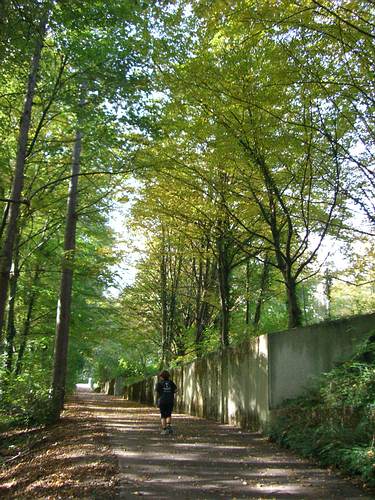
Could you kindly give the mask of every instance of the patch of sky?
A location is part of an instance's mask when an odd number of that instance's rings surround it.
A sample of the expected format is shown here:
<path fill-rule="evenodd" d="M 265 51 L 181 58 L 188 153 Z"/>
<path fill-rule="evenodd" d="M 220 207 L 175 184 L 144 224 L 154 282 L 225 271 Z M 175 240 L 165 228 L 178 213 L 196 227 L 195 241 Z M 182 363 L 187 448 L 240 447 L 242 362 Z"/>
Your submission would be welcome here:
<path fill-rule="evenodd" d="M 131 228 L 129 223 L 131 214 L 131 209 L 137 198 L 141 183 L 134 178 L 130 178 L 124 188 L 123 194 L 118 196 L 117 200 L 114 200 L 108 223 L 115 233 L 117 242 L 115 248 L 119 253 L 121 257 L 119 261 L 112 268 L 115 285 L 107 290 L 108 295 L 115 298 L 119 296 L 124 287 L 131 285 L 135 281 L 137 270 L 137 264 L 144 254 L 145 246 L 145 240 L 144 236 L 141 232 Z"/>

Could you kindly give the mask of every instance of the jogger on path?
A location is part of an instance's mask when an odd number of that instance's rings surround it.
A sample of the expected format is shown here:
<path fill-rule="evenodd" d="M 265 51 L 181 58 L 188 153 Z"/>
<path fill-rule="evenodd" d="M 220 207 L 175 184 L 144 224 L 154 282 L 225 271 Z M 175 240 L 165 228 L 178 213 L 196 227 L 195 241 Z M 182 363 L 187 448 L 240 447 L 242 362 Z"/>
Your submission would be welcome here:
<path fill-rule="evenodd" d="M 174 402 L 174 395 L 177 390 L 177 387 L 171 379 L 170 381 L 170 373 L 165 370 L 159 374 L 160 380 L 156 385 L 155 390 L 158 396 L 158 406 L 160 410 L 162 431 L 161 434 L 172 434 L 173 432 L 171 425 L 172 414 L 173 410 Z"/>

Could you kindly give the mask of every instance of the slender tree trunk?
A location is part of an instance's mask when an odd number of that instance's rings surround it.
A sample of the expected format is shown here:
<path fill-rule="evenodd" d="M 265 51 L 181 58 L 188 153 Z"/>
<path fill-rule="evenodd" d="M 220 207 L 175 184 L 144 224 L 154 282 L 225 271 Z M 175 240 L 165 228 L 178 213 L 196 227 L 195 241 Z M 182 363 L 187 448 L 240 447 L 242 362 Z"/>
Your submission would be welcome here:
<path fill-rule="evenodd" d="M 331 277 L 328 269 L 326 269 L 325 274 L 325 292 L 327 304 L 326 306 L 327 318 L 330 319 L 332 318 L 332 277 Z"/>
<path fill-rule="evenodd" d="M 196 326 L 196 332 L 195 349 L 198 356 L 200 356 L 203 352 L 202 348 L 202 344 L 204 337 L 204 330 L 208 327 L 211 317 L 210 306 L 207 301 L 203 299 L 200 309 L 199 314 L 199 320 Z"/>
<path fill-rule="evenodd" d="M 160 368 L 165 367 L 168 361 L 168 353 L 169 349 L 168 342 L 168 308 L 167 301 L 168 297 L 167 288 L 167 274 L 166 251 L 165 233 L 165 229 L 166 228 L 162 227 L 162 244 L 160 262 L 160 289 L 161 311 L 162 329 L 161 333 L 162 339 L 162 357 L 160 365 Z"/>
<path fill-rule="evenodd" d="M 209 259 L 206 259 L 205 266 L 205 272 L 203 268 L 204 263 L 201 258 L 199 261 L 199 270 L 197 278 L 197 285 L 195 307 L 195 350 L 199 358 L 202 352 L 202 348 L 201 344 L 203 339 L 203 333 L 206 326 L 207 307 L 207 303 L 204 298 L 207 292 L 208 280 L 208 272 L 210 265 Z"/>
<path fill-rule="evenodd" d="M 246 304 L 245 321 L 246 325 L 250 325 L 250 263 L 249 258 L 246 262 Z"/>
<path fill-rule="evenodd" d="M 62 268 L 59 299 L 57 308 L 56 331 L 55 341 L 54 362 L 52 386 L 53 416 L 57 421 L 64 404 L 65 388 L 67 365 L 68 342 L 71 312 L 71 306 L 73 275 L 74 254 L 76 246 L 77 200 L 78 202 L 78 181 L 80 169 L 82 138 L 82 132 L 78 129 L 76 133 L 72 162 L 71 176 L 68 200 L 66 223 L 64 242 L 64 253 L 62 261 Z"/>
<path fill-rule="evenodd" d="M 198 275 L 195 271 L 196 281 L 195 309 L 195 349 L 199 357 L 200 351 L 200 344 L 202 339 L 202 335 L 203 331 L 202 332 L 201 317 L 201 309 L 203 285 L 203 263 L 201 257 L 199 260 L 199 268 Z M 195 261 L 193 266 L 195 270 Z"/>
<path fill-rule="evenodd" d="M 204 260 L 201 256 L 199 260 L 198 274 L 197 272 L 195 272 L 196 282 L 195 309 L 195 344 L 197 351 L 197 355 L 200 350 L 199 346 L 202 340 L 204 329 L 206 328 L 208 320 L 207 318 L 209 309 L 206 297 L 212 284 L 212 264 L 210 259 L 206 257 Z"/>
<path fill-rule="evenodd" d="M 8 217 L 4 241 L 0 254 L 0 341 L 1 341 L 4 322 L 5 312 L 13 250 L 16 233 L 16 229 L 24 180 L 24 174 L 27 148 L 27 144 L 31 121 L 32 104 L 35 92 L 43 42 L 46 30 L 47 18 L 47 14 L 45 14 L 40 23 L 30 70 L 26 96 L 23 111 L 21 118 L 18 140 L 15 171 L 12 185 L 11 200 Z"/>
<path fill-rule="evenodd" d="M 38 284 L 40 273 L 40 267 L 37 265 L 30 290 L 28 301 L 26 318 L 24 323 L 23 330 L 21 336 L 20 343 L 15 370 L 15 376 L 19 375 L 21 372 L 22 365 L 24 354 L 26 349 L 27 341 L 29 335 L 31 324 L 33 311 L 36 299 L 37 293 L 36 289 Z"/>
<path fill-rule="evenodd" d="M 260 287 L 260 291 L 257 302 L 253 323 L 256 328 L 259 324 L 260 319 L 261 315 L 261 311 L 264 300 L 264 296 L 266 291 L 268 279 L 269 271 L 269 263 L 268 256 L 266 256 L 264 261 L 262 274 L 261 279 Z"/>
<path fill-rule="evenodd" d="M 167 336 L 168 340 L 169 352 L 175 337 L 175 330 L 177 307 L 177 299 L 180 279 L 182 264 L 182 256 L 176 257 L 174 265 L 172 270 L 172 262 L 170 267 L 171 282 L 170 286 L 168 314 L 167 330 L 168 334 Z M 167 361 L 170 362 L 170 356 Z"/>
<path fill-rule="evenodd" d="M 200 307 L 196 309 L 196 337 L 195 341 L 197 354 L 199 355 L 202 353 L 201 344 L 203 340 L 204 331 L 208 326 L 212 317 L 212 306 L 209 302 L 209 294 L 215 290 L 217 279 L 217 271 L 216 267 L 211 260 L 207 258 L 204 265 L 204 271 L 202 275 L 202 280 L 200 294 L 200 301 L 196 304 Z"/>
<path fill-rule="evenodd" d="M 5 207 L 3 213 L 0 225 L 0 244 L 2 243 L 4 232 L 6 227 L 6 223 L 8 216 L 10 205 L 10 203 L 8 202 Z"/>
<path fill-rule="evenodd" d="M 19 229 L 16 229 L 15 247 L 13 263 L 13 269 L 10 278 L 8 310 L 6 340 L 6 371 L 11 374 L 13 362 L 14 340 L 16 336 L 15 315 L 15 306 L 19 275 L 19 247 L 20 233 Z"/>
<path fill-rule="evenodd" d="M 218 257 L 218 268 L 219 286 L 221 309 L 221 342 L 222 346 L 229 346 L 230 313 L 230 281 L 231 269 L 228 260 L 227 246 L 224 237 L 220 236 L 217 241 Z"/>

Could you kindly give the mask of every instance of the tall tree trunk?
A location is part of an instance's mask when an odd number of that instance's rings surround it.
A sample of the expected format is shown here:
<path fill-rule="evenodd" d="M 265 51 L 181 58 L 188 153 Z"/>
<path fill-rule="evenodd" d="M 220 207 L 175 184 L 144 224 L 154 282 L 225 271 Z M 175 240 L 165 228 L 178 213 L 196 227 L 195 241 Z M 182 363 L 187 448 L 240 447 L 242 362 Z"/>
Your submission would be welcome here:
<path fill-rule="evenodd" d="M 40 268 L 37 264 L 32 283 L 30 289 L 30 293 L 28 299 L 27 312 L 25 321 L 23 326 L 23 330 L 21 336 L 20 343 L 15 370 L 15 375 L 19 375 L 21 372 L 22 365 L 24 354 L 26 349 L 27 341 L 29 335 L 31 324 L 33 311 L 37 294 L 37 290 L 36 289 L 38 284 L 40 273 Z"/>
<path fill-rule="evenodd" d="M 182 264 L 182 256 L 176 256 L 174 260 L 174 265 L 172 265 L 172 258 L 169 259 L 170 263 L 170 271 L 171 281 L 170 285 L 168 314 L 167 330 L 168 346 L 170 347 L 169 351 L 171 351 L 171 347 L 175 340 L 176 327 L 177 303 L 177 299 L 180 279 Z M 170 360 L 168 357 L 168 363 Z"/>
<path fill-rule="evenodd" d="M 246 325 L 250 325 L 250 263 L 249 259 L 247 259 L 246 264 L 246 304 L 245 321 Z"/>
<path fill-rule="evenodd" d="M 209 323 L 211 318 L 211 313 L 212 307 L 207 300 L 209 292 L 213 289 L 216 283 L 217 276 L 216 271 L 216 267 L 209 258 L 206 258 L 203 270 L 203 262 L 200 260 L 199 274 L 198 278 L 200 283 L 197 289 L 196 312 L 196 324 L 195 347 L 198 357 L 202 352 L 201 344 L 203 339 L 203 334 Z"/>
<path fill-rule="evenodd" d="M 261 311 L 267 286 L 269 271 L 269 263 L 268 256 L 266 256 L 263 265 L 263 269 L 261 279 L 260 287 L 260 291 L 257 302 L 253 323 L 256 328 L 259 324 L 260 319 L 261 315 Z"/>
<path fill-rule="evenodd" d="M 195 349 L 199 358 L 202 352 L 202 347 L 203 333 L 205 329 L 207 320 L 208 305 L 205 300 L 205 296 L 207 292 L 208 282 L 208 275 L 210 267 L 210 260 L 206 258 L 205 264 L 205 271 L 203 267 L 204 263 L 200 257 L 199 264 L 199 269 L 197 277 L 197 285 L 195 305 Z"/>
<path fill-rule="evenodd" d="M 31 121 L 31 115 L 33 99 L 34 98 L 41 55 L 44 37 L 46 32 L 46 27 L 48 14 L 46 13 L 40 21 L 39 32 L 37 37 L 29 75 L 26 97 L 20 123 L 17 150 L 16 163 L 12 186 L 11 199 L 4 241 L 0 254 L 0 341 L 1 341 L 4 322 L 5 312 L 13 250 L 16 233 L 16 229 L 24 180 L 24 174 L 27 148 L 27 144 Z"/>
<path fill-rule="evenodd" d="M 10 283 L 9 290 L 10 288 L 8 307 L 7 327 L 6 336 L 6 369 L 9 374 L 12 370 L 13 359 L 14 341 L 16 336 L 15 315 L 15 307 L 19 274 L 19 250 L 20 230 L 16 228 L 15 246 L 13 263 L 13 267 L 10 278 Z"/>
<path fill-rule="evenodd" d="M 285 282 L 287 294 L 288 316 L 288 328 L 294 328 L 302 325 L 302 312 L 298 302 L 297 291 L 297 284 L 295 278 L 289 274 L 285 277 Z"/>
<path fill-rule="evenodd" d="M 221 309 L 221 342 L 222 346 L 229 346 L 230 313 L 230 283 L 231 267 L 229 261 L 227 241 L 226 243 L 225 238 L 226 237 L 220 236 L 217 241 L 218 259 L 218 268 L 219 286 Z"/>
<path fill-rule="evenodd" d="M 68 342 L 71 312 L 71 304 L 73 277 L 74 254 L 76 246 L 77 200 L 78 202 L 78 180 L 80 169 L 81 152 L 82 142 L 82 132 L 78 129 L 76 134 L 72 162 L 71 176 L 68 201 L 64 242 L 64 253 L 62 261 L 62 268 L 59 299 L 57 309 L 56 329 L 52 389 L 53 418 L 58 419 L 64 404 L 65 388 L 67 365 Z"/>
<path fill-rule="evenodd" d="M 10 206 L 10 203 L 8 202 L 5 207 L 3 212 L 2 217 L 0 224 L 0 244 L 2 243 L 4 231 L 5 231 L 6 225 L 7 220 Z"/>
<path fill-rule="evenodd" d="M 327 268 L 324 275 L 325 285 L 326 305 L 327 318 L 330 319 L 332 318 L 332 278 L 328 269 L 329 268 Z"/>
<path fill-rule="evenodd" d="M 200 319 L 201 312 L 201 308 L 203 288 L 203 263 L 201 258 L 199 259 L 198 274 L 196 270 L 195 258 L 193 262 L 193 267 L 194 273 L 196 280 L 195 308 L 195 330 L 196 328 L 195 337 L 195 348 L 198 356 L 200 352 L 200 344 L 202 339 L 201 318 Z"/>
<path fill-rule="evenodd" d="M 167 281 L 167 272 L 165 228 L 162 225 L 162 242 L 161 246 L 160 269 L 160 291 L 161 311 L 162 331 L 161 329 L 162 343 L 162 355 L 161 357 L 160 368 L 167 366 L 169 354 L 168 337 L 168 304 Z"/>
<path fill-rule="evenodd" d="M 280 239 L 280 235 L 275 223 L 271 227 L 273 234 L 275 255 L 278 269 L 281 271 L 286 289 L 288 316 L 288 327 L 293 328 L 302 325 L 302 312 L 298 302 L 297 291 L 297 284 L 295 276 L 292 273 L 292 264 L 290 256 L 284 255 L 281 250 Z"/>

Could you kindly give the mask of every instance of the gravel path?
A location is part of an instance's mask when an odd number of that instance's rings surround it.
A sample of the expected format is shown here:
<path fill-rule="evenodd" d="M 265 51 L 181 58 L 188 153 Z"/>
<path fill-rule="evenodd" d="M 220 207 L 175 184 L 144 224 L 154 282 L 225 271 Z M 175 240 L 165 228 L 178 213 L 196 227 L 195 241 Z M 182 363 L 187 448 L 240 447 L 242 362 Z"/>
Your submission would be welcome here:
<path fill-rule="evenodd" d="M 375 498 L 341 477 L 274 445 L 258 433 L 241 431 L 237 428 L 207 420 L 180 414 L 174 415 L 173 423 L 175 431 L 174 436 L 160 436 L 158 409 L 110 396 L 81 392 L 78 397 L 91 413 L 102 422 L 107 430 L 113 451 L 118 459 L 120 471 L 120 486 L 119 497 L 126 499 L 141 496 L 146 496 L 153 499 L 216 499 L 223 498 L 233 500 L 242 498 L 253 499 L 281 498 L 312 499 L 371 499 Z"/>

